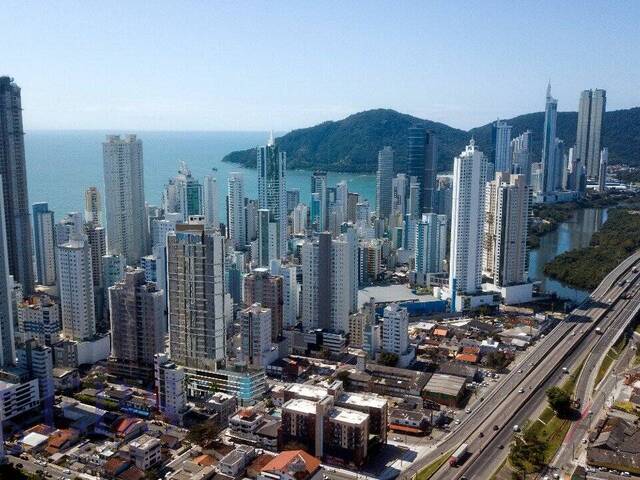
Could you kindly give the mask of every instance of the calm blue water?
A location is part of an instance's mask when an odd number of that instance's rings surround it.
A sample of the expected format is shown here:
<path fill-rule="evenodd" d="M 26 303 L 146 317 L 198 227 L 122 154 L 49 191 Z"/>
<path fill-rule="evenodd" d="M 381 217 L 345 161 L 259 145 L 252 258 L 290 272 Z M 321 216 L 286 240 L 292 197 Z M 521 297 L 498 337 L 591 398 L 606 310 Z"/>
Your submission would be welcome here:
<path fill-rule="evenodd" d="M 69 211 L 82 211 L 84 207 L 84 191 L 88 186 L 96 185 L 103 194 L 102 145 L 106 134 L 127 132 L 95 131 L 32 131 L 25 134 L 29 193 L 29 202 L 47 201 L 59 220 Z M 178 162 L 182 160 L 186 161 L 195 177 L 202 178 L 216 168 L 221 205 L 227 192 L 226 181 L 230 171 L 244 171 L 246 195 L 251 198 L 257 198 L 257 181 L 256 170 L 240 168 L 237 164 L 222 163 L 221 159 L 229 152 L 264 144 L 268 138 L 268 132 L 139 132 L 138 137 L 143 140 L 146 202 L 159 205 L 163 188 L 168 179 L 176 174 Z M 330 186 L 342 180 L 348 181 L 350 191 L 359 193 L 375 204 L 375 175 L 329 173 L 328 178 Z M 307 203 L 310 195 L 310 172 L 301 170 L 288 170 L 287 189 L 300 189 L 301 200 Z"/>

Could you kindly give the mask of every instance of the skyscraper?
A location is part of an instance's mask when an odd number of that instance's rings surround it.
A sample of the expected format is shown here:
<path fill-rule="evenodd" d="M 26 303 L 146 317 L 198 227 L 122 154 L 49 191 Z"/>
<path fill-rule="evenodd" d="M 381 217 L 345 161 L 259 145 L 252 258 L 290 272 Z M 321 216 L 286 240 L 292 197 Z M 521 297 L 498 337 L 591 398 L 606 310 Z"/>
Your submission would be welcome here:
<path fill-rule="evenodd" d="M 220 207 L 219 205 L 217 181 L 216 177 L 212 175 L 205 176 L 203 192 L 203 213 L 205 220 L 205 225 L 209 228 L 218 228 L 220 223 Z"/>
<path fill-rule="evenodd" d="M 259 208 L 270 210 L 270 220 L 277 225 L 277 242 L 275 251 L 279 259 L 287 255 L 287 224 L 288 220 L 287 209 L 286 176 L 286 152 L 280 151 L 271 134 L 268 144 L 257 148 L 258 194 L 258 200 Z"/>
<path fill-rule="evenodd" d="M 497 171 L 495 179 L 487 183 L 486 189 L 485 212 L 485 227 L 483 257 L 483 269 L 485 274 L 493 279 L 494 285 L 502 287 L 524 283 L 528 281 L 527 231 L 530 212 L 531 191 L 523 175 L 512 175 Z"/>
<path fill-rule="evenodd" d="M 2 179 L 0 179 L 0 368 L 14 365 L 16 356 L 14 331 L 13 306 L 13 302 L 11 294 L 13 287 L 9 271 L 9 266 L 7 240 L 6 232 L 7 230 L 7 224 L 5 218 L 3 187 Z"/>
<path fill-rule="evenodd" d="M 154 363 L 154 355 L 164 351 L 164 294 L 157 289 L 155 283 L 146 283 L 145 278 L 145 272 L 140 268 L 129 268 L 125 273 L 124 278 L 108 289 L 111 330 L 114 333 L 111 338 L 111 355 L 108 362 L 109 372 L 114 375 L 131 379 L 144 379 L 149 380 L 153 377 Z"/>
<path fill-rule="evenodd" d="M 228 237 L 232 245 L 235 250 L 241 250 L 245 248 L 247 244 L 247 239 L 245 215 L 244 202 L 245 197 L 244 192 L 244 181 L 242 173 L 236 172 L 230 172 L 228 179 L 227 216 L 227 221 Z"/>
<path fill-rule="evenodd" d="M 600 161 L 598 179 L 598 189 L 600 192 L 604 192 L 606 188 L 606 179 L 608 163 L 608 148 L 604 147 L 601 151 L 600 156 Z"/>
<path fill-rule="evenodd" d="M 556 149 L 555 143 L 556 137 L 557 107 L 557 100 L 551 96 L 551 85 L 549 84 L 547 89 L 542 151 L 542 169 L 543 175 L 542 194 L 548 194 L 555 191 L 558 181 L 557 176 L 560 171 L 557 166 Z"/>
<path fill-rule="evenodd" d="M 484 221 L 484 209 L 487 160 L 485 155 L 475 147 L 475 143 L 473 139 L 461 154 L 454 159 L 450 253 L 449 286 L 453 299 L 455 293 L 472 294 L 480 290 L 482 275 L 482 244 Z"/>
<path fill-rule="evenodd" d="M 57 259 L 58 281 L 62 319 L 63 335 L 69 339 L 81 341 L 91 339 L 96 333 L 96 322 L 94 306 L 94 297 L 91 249 L 85 235 L 73 234 L 68 242 L 57 247 Z"/>
<path fill-rule="evenodd" d="M 178 173 L 175 177 L 171 178 L 165 188 L 163 195 L 163 207 L 165 212 L 181 214 L 181 220 L 185 222 L 193 215 L 202 215 L 203 193 L 203 188 L 197 179 L 193 177 L 185 161 L 179 163 Z"/>
<path fill-rule="evenodd" d="M 321 232 L 327 230 L 328 226 L 328 214 L 327 173 L 324 171 L 316 171 L 312 174 L 311 183 L 311 193 L 312 197 L 311 216 L 310 222 L 315 231 Z"/>
<path fill-rule="evenodd" d="M 376 208 L 378 217 L 388 219 L 391 213 L 391 202 L 392 198 L 391 194 L 393 174 L 394 164 L 394 152 L 391 147 L 387 146 L 378 152 L 378 163 L 376 187 Z"/>
<path fill-rule="evenodd" d="M 90 186 L 85 192 L 85 201 L 84 216 L 85 222 L 91 222 L 96 225 L 101 225 L 101 211 L 102 207 L 101 200 L 99 192 L 95 186 Z"/>
<path fill-rule="evenodd" d="M 176 225 L 176 231 L 168 233 L 167 240 L 169 338 L 170 359 L 189 369 L 214 372 L 225 359 L 226 347 L 225 322 L 225 284 L 224 280 L 225 248 L 224 238 L 218 233 L 206 230 L 202 224 L 190 223 Z"/>
<path fill-rule="evenodd" d="M 258 227 L 257 250 L 257 258 L 255 259 L 258 266 L 263 267 L 267 267 L 272 259 L 279 259 L 278 251 L 279 229 L 280 224 L 272 220 L 270 209 L 258 209 Z"/>
<path fill-rule="evenodd" d="M 5 218 L 5 230 L 9 270 L 15 281 L 22 285 L 23 294 L 27 296 L 31 294 L 34 286 L 33 271 L 31 228 L 27 184 L 27 175 L 25 161 L 24 134 L 22 118 L 21 95 L 20 87 L 14 83 L 12 78 L 4 76 L 0 78 L 0 174 L 3 183 Z"/>
<path fill-rule="evenodd" d="M 414 126 L 409 129 L 408 142 L 407 172 L 410 177 L 416 177 L 417 181 L 421 186 L 418 214 L 433 212 L 433 195 L 436 187 L 437 167 L 437 139 L 434 133 L 428 130 L 423 126 Z"/>
<path fill-rule="evenodd" d="M 511 125 L 509 125 L 504 121 L 498 119 L 492 126 L 494 154 L 494 167 L 495 172 L 511 172 L 511 163 L 512 159 L 511 152 Z"/>
<path fill-rule="evenodd" d="M 54 228 L 55 223 L 54 216 L 54 212 L 50 211 L 46 202 L 41 202 L 33 204 L 34 241 L 35 245 L 37 280 L 39 284 L 49 286 L 54 285 L 56 281 L 55 241 Z"/>
<path fill-rule="evenodd" d="M 140 258 L 146 254 L 146 232 L 143 167 L 143 156 L 142 141 L 134 135 L 128 135 L 123 138 L 117 135 L 108 135 L 103 145 L 103 153 L 107 230 L 107 249 L 110 254 L 124 256 L 128 264 L 133 265 L 137 264 Z"/>
<path fill-rule="evenodd" d="M 528 185 L 531 185 L 531 155 L 532 133 L 529 129 L 511 141 L 512 165 L 512 169 L 513 173 L 524 175 Z"/>
<path fill-rule="evenodd" d="M 582 161 L 586 167 L 587 177 L 591 179 L 597 179 L 599 174 L 602 129 L 604 121 L 604 115 L 606 108 L 606 91 L 601 89 L 586 90 L 581 93 L 579 104 L 576 138 L 576 155 L 577 159 Z"/>

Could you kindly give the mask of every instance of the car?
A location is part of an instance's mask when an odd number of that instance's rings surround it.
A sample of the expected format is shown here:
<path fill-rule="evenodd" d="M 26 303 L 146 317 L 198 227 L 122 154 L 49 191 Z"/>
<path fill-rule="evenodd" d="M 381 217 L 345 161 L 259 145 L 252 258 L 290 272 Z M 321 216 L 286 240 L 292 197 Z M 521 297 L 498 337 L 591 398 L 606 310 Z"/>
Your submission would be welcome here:
<path fill-rule="evenodd" d="M 461 423 L 459 419 L 457 419 L 453 422 L 457 425 L 459 425 Z"/>
<path fill-rule="evenodd" d="M 498 446 L 498 449 L 502 450 L 503 448 L 504 450 L 504 444 L 503 446 L 502 444 Z"/>
<path fill-rule="evenodd" d="M 524 389 L 522 388 L 521 387 L 518 391 L 520 394 L 524 393 Z"/>
<path fill-rule="evenodd" d="M 498 431 L 499 430 L 499 426 L 498 425 L 494 425 L 493 428 L 494 431 Z"/>
<path fill-rule="evenodd" d="M 484 437 L 484 433 L 482 432 L 479 433 L 479 438 L 483 438 Z"/>
<path fill-rule="evenodd" d="M 630 477 L 630 473 L 626 471 L 625 471 L 620 474 L 620 475 L 624 477 Z"/>
<path fill-rule="evenodd" d="M 466 408 L 465 411 L 467 414 L 471 413 L 471 409 L 470 408 Z"/>
<path fill-rule="evenodd" d="M 521 369 L 519 369 L 517 373 L 521 374 L 522 372 L 523 374 L 523 370 Z"/>
<path fill-rule="evenodd" d="M 587 444 L 587 439 L 585 438 L 582 439 L 582 444 Z"/>
<path fill-rule="evenodd" d="M 63 472 L 65 474 L 71 474 L 71 473 L 70 469 L 64 469 Z"/>

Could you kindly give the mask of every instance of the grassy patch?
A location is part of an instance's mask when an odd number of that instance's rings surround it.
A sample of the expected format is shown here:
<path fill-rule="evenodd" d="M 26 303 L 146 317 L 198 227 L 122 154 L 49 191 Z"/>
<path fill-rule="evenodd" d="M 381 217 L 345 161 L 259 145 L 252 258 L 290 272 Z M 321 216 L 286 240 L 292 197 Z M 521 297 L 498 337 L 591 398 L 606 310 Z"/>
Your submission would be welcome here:
<path fill-rule="evenodd" d="M 419 472 L 416 476 L 416 480 L 427 480 L 431 478 L 451 456 L 452 450 L 439 457 L 434 461 Z"/>
<path fill-rule="evenodd" d="M 607 353 L 600 365 L 595 381 L 595 386 L 599 385 L 600 381 L 603 379 L 610 368 L 612 363 L 617 359 L 622 351 L 626 346 L 628 339 L 624 332 L 620 338 L 611 348 Z"/>

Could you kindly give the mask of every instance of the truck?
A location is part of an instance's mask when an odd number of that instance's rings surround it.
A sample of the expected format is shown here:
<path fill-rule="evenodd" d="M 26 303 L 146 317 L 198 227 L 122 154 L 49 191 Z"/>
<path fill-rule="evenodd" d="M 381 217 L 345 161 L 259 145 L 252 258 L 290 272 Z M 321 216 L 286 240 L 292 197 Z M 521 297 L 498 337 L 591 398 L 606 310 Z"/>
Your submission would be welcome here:
<path fill-rule="evenodd" d="M 463 442 L 456 450 L 452 455 L 449 460 L 450 466 L 454 467 L 462 463 L 467 453 L 468 444 Z"/>

